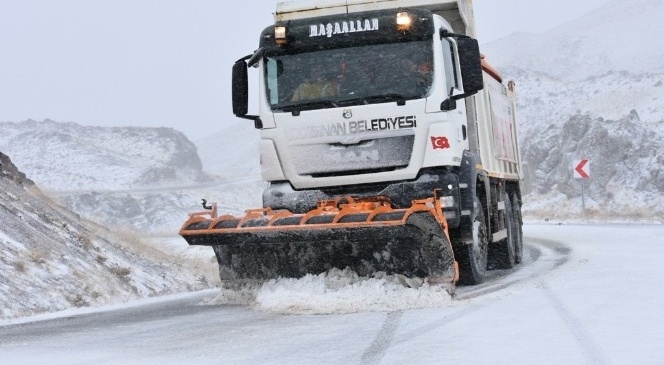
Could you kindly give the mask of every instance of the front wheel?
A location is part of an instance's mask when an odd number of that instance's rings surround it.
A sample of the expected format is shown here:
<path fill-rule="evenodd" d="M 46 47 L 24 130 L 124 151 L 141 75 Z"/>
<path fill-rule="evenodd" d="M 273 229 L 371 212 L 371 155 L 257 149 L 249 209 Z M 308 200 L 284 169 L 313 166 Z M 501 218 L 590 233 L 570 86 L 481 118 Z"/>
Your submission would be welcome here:
<path fill-rule="evenodd" d="M 478 284 L 484 281 L 486 277 L 488 250 L 488 237 L 486 225 L 486 221 L 483 207 L 479 198 L 475 197 L 474 202 L 474 206 L 472 232 L 472 240 L 469 242 L 458 242 L 455 246 L 455 256 L 459 266 L 460 275 L 459 280 L 459 284 L 466 285 L 473 285 Z"/>

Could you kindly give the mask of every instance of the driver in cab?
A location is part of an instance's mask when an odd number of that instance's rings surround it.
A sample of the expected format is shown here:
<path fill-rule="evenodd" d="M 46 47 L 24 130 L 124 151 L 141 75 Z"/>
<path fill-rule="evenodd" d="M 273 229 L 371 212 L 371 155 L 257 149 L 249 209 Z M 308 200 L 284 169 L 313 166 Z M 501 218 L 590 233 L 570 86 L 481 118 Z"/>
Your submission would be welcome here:
<path fill-rule="evenodd" d="M 297 87 L 292 97 L 291 101 L 298 101 L 323 98 L 329 96 L 333 96 L 337 95 L 337 85 L 336 80 L 327 80 L 325 68 L 321 65 L 314 65 L 310 70 L 310 77 Z"/>
<path fill-rule="evenodd" d="M 427 61 L 417 59 L 405 58 L 401 60 L 401 66 L 404 77 L 403 87 L 410 92 L 416 91 L 419 93 L 426 93 L 426 89 L 430 85 L 432 77 L 431 72 L 431 64 Z"/>

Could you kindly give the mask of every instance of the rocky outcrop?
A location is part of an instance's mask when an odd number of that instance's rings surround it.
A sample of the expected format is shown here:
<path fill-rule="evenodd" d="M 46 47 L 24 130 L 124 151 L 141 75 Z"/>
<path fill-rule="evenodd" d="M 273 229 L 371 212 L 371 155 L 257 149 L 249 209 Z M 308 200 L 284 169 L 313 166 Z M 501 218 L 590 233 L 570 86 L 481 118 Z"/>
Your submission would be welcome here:
<path fill-rule="evenodd" d="M 0 153 L 0 178 L 5 178 L 13 181 L 20 185 L 33 186 L 34 182 L 26 177 L 26 175 L 22 172 L 14 165 L 9 157 L 1 152 Z"/>
<path fill-rule="evenodd" d="M 525 140 L 522 147 L 522 156 L 525 168 L 524 194 L 528 195 L 535 208 L 529 210 L 541 214 L 558 210 L 559 215 L 564 215 L 566 206 L 555 202 L 548 204 L 537 204 L 557 196 L 560 201 L 577 201 L 581 198 L 583 182 L 585 197 L 598 214 L 607 217 L 631 216 L 636 217 L 649 210 L 651 216 L 664 216 L 662 209 L 664 190 L 664 135 L 659 132 L 662 122 L 653 123 L 641 120 L 637 112 L 633 110 L 622 118 L 615 120 L 610 120 L 583 114 L 572 115 L 559 130 L 553 127 L 542 132 L 541 138 Z M 573 177 L 573 162 L 581 159 L 590 159 L 590 178 L 584 182 Z"/>

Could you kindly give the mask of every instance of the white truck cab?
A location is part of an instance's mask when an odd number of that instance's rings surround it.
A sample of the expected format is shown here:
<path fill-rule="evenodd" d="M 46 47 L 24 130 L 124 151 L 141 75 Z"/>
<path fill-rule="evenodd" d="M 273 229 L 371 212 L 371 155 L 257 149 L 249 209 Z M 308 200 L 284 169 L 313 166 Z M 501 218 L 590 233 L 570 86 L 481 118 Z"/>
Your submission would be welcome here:
<path fill-rule="evenodd" d="M 434 189 L 440 196 L 456 254 L 467 258 L 459 260 L 462 275 L 471 283 L 481 281 L 487 266 L 487 254 L 493 248 L 504 257 L 495 259 L 495 266 L 510 266 L 520 261 L 521 201 L 519 182 L 521 175 L 516 129 L 514 87 L 503 85 L 499 75 L 483 61 L 479 52 L 470 0 L 391 0 L 377 1 L 355 0 L 315 0 L 278 3 L 274 23 L 261 33 L 258 51 L 235 62 L 233 69 L 233 109 L 236 116 L 252 120 L 261 131 L 260 150 L 263 179 L 271 183 L 263 195 L 264 207 L 302 213 L 314 208 L 318 201 L 339 196 L 385 196 L 397 207 L 408 207 L 413 200 L 432 196 Z M 259 79 L 258 114 L 248 114 L 248 68 L 257 68 Z"/>

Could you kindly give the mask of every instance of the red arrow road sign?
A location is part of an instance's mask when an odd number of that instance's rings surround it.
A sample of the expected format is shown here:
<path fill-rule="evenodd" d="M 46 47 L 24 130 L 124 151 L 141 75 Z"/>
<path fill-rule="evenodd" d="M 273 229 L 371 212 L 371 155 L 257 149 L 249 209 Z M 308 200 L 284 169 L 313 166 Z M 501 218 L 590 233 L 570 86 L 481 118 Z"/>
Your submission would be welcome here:
<path fill-rule="evenodd" d="M 581 159 L 583 160 L 575 161 L 574 166 L 574 177 L 577 178 L 581 178 L 586 179 L 590 177 L 589 168 L 589 160 L 587 159 Z"/>

